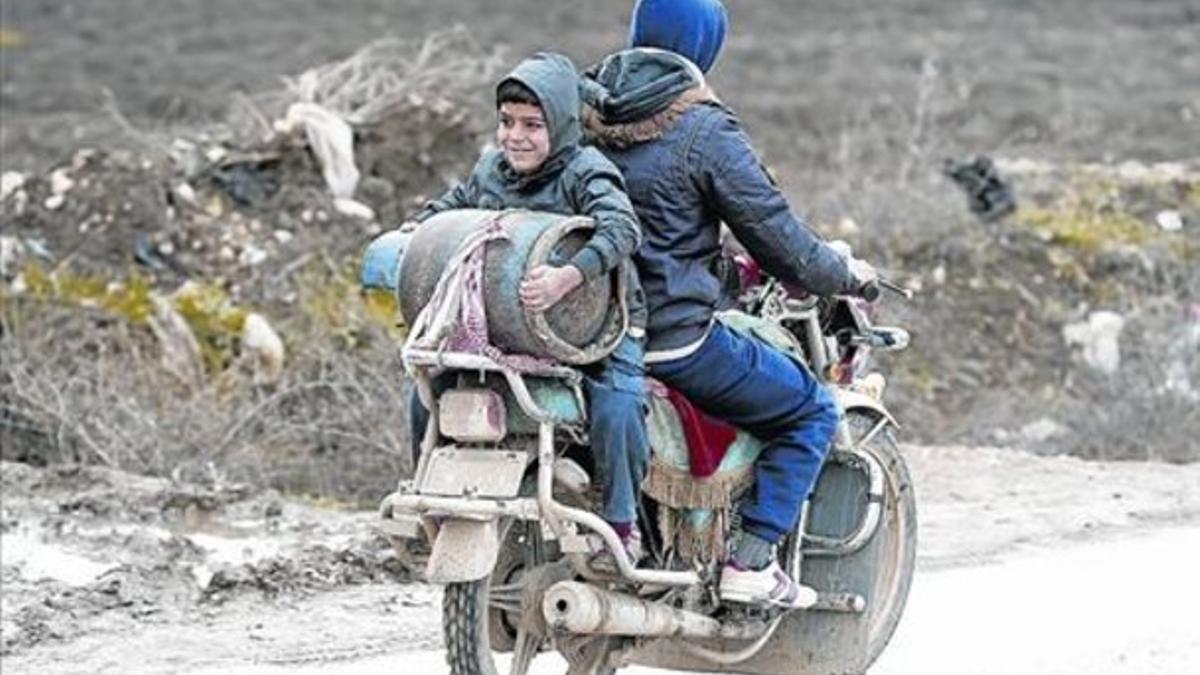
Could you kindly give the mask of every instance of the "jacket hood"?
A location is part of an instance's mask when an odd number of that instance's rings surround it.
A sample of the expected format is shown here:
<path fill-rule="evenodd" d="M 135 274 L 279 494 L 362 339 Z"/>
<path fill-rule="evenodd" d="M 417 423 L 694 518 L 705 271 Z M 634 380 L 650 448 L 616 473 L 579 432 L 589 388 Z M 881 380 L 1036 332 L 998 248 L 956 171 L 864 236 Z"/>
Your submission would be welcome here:
<path fill-rule="evenodd" d="M 506 178 L 526 184 L 538 182 L 544 177 L 561 169 L 578 150 L 582 137 L 579 113 L 580 108 L 579 77 L 574 65 L 566 56 L 552 53 L 538 53 L 522 62 L 498 84 L 497 89 L 507 81 L 516 81 L 532 91 L 539 101 L 545 118 L 550 139 L 550 152 L 542 167 L 532 174 L 519 174 L 503 163 Z"/>
<path fill-rule="evenodd" d="M 725 8 L 721 0 L 638 0 L 634 8 L 631 20 L 629 42 L 629 47 L 657 47 L 683 55 L 696 64 L 706 74 L 715 63 L 721 51 L 727 30 L 728 20 Z"/>
<path fill-rule="evenodd" d="M 682 56 L 657 49 L 641 48 L 615 53 L 586 72 L 581 82 L 581 90 L 584 101 L 583 122 L 588 138 L 601 145 L 620 148 L 651 140 L 663 135 L 691 105 L 699 103 L 720 103 L 696 66 Z"/>
<path fill-rule="evenodd" d="M 634 48 L 612 54 L 588 70 L 581 81 L 580 89 L 585 103 L 595 110 L 601 121 L 606 124 L 630 123 L 650 117 L 664 110 L 682 93 L 705 84 L 704 75 L 694 63 L 679 54 L 656 48 Z"/>

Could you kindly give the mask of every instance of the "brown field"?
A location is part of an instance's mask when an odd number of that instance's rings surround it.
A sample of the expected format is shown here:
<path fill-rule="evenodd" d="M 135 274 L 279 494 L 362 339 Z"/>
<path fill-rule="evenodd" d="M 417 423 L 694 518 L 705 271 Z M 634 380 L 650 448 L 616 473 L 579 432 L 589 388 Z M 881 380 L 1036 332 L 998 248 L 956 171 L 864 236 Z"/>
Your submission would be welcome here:
<path fill-rule="evenodd" d="M 983 152 L 1077 160 L 1174 159 L 1200 156 L 1200 51 L 1194 46 L 1200 25 L 1200 2 L 1185 0 L 1132 3 L 1109 0 L 966 1 L 910 0 L 829 3 L 762 0 L 730 3 L 732 29 L 727 48 L 712 77 L 719 92 L 745 117 L 755 138 L 798 196 L 806 196 L 836 161 L 847 135 L 882 133 L 902 140 L 911 131 L 923 85 L 928 92 L 924 128 L 948 154 Z M 134 124 L 152 126 L 202 123 L 220 115 L 233 92 L 273 88 L 279 76 L 346 55 L 370 40 L 387 35 L 415 37 L 456 22 L 469 26 L 481 42 L 507 44 L 513 60 L 534 49 L 562 50 L 584 65 L 622 43 L 630 2 L 538 1 L 286 0 L 117 0 L 91 1 L 23 0 L 3 4 L 4 28 L 20 32 L 20 45 L 3 50 L 2 149 L 6 168 L 33 168 L 60 159 L 69 149 L 116 133 L 101 109 L 101 88 L 109 88 Z M 937 74 L 921 78 L 927 62 Z"/>

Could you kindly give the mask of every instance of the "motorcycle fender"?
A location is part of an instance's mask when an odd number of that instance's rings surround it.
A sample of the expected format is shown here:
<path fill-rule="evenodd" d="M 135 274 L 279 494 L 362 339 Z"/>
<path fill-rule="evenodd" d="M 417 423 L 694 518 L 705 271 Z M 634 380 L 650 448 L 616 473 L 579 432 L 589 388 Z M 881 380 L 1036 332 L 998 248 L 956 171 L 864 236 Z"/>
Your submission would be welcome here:
<path fill-rule="evenodd" d="M 899 428 L 899 424 L 889 411 L 875 398 L 862 392 L 841 388 L 835 388 L 836 397 L 840 407 L 845 412 L 857 409 L 866 409 L 881 416 L 894 426 Z"/>
<path fill-rule="evenodd" d="M 441 522 L 426 569 L 426 581 L 439 584 L 474 581 L 484 578 L 492 571 L 498 556 L 499 544 L 496 520 L 469 520 L 451 519 Z"/>

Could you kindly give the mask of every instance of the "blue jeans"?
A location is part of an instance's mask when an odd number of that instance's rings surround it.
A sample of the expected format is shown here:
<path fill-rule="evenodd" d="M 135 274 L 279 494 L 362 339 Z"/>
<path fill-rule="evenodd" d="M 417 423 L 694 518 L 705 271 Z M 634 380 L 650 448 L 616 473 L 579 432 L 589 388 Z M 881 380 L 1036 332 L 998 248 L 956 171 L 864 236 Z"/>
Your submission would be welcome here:
<path fill-rule="evenodd" d="M 589 437 L 595 463 L 595 479 L 602 488 L 602 516 L 609 522 L 636 522 L 638 497 L 648 459 L 649 443 L 645 420 L 643 341 L 626 336 L 610 356 L 585 370 L 585 390 L 589 403 Z M 430 417 L 414 388 L 410 400 L 410 427 L 414 467 L 419 456 L 421 441 Z M 436 396 L 441 394 L 453 380 L 445 377 L 435 378 L 433 385 Z"/>
<path fill-rule="evenodd" d="M 777 542 L 796 526 L 802 505 L 812 489 L 837 429 L 839 412 L 831 393 L 803 366 L 773 348 L 718 323 L 696 352 L 676 360 L 648 365 L 651 375 L 677 390 L 708 415 L 740 427 L 767 444 L 755 463 L 755 485 L 740 509 L 745 530 L 769 542 Z"/>
<path fill-rule="evenodd" d="M 609 522 L 636 523 L 638 498 L 649 455 L 649 441 L 646 425 L 644 350 L 643 340 L 626 336 L 612 354 L 587 373 L 585 388 L 589 403 L 589 439 L 595 463 L 595 474 L 602 491 L 602 516 Z"/>

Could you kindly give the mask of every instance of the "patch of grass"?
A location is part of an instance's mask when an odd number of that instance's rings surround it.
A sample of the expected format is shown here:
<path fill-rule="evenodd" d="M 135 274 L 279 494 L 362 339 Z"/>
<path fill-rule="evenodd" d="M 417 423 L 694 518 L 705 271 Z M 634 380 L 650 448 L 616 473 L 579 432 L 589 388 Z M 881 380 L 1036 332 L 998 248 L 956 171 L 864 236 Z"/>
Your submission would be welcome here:
<path fill-rule="evenodd" d="M 400 318 L 398 304 L 393 294 L 382 291 L 362 291 L 353 270 L 335 270 L 319 268 L 308 270 L 297 279 L 301 311 L 304 319 L 310 323 L 309 328 L 342 349 L 351 350 L 366 346 L 372 335 L 377 335 L 381 327 L 391 339 L 402 339 L 405 334 L 403 327 L 399 326 Z"/>
<path fill-rule="evenodd" d="M 26 294 L 39 299 L 60 304 L 98 309 L 123 319 L 136 326 L 145 326 L 155 311 L 152 297 L 154 290 L 151 280 L 134 272 L 123 278 L 108 278 L 101 275 L 78 273 L 67 268 L 50 272 L 33 263 L 22 271 Z M 235 306 L 224 289 L 214 283 L 190 282 L 172 296 L 172 306 L 184 319 L 198 342 L 206 372 L 217 373 L 227 367 L 235 357 L 245 319 L 249 312 L 246 308 Z"/>
<path fill-rule="evenodd" d="M 222 288 L 212 284 L 188 283 L 175 295 L 174 306 L 190 327 L 200 346 L 201 356 L 207 373 L 215 373 L 224 370 L 234 359 L 248 312 L 246 308 L 235 306 Z"/>
<path fill-rule="evenodd" d="M 1129 214 L 1107 208 L 1099 208 L 1087 203 L 1069 203 L 1047 208 L 1032 206 L 1021 207 L 1016 216 L 1016 221 L 1034 230 L 1041 236 L 1053 244 L 1086 252 L 1096 252 L 1115 245 L 1131 244 L 1142 245 L 1153 235 L 1146 225 Z"/>
<path fill-rule="evenodd" d="M 151 297 L 152 286 L 149 280 L 135 273 L 121 280 L 114 280 L 98 275 L 76 273 L 69 270 L 62 270 L 51 273 L 35 263 L 23 268 L 22 275 L 27 293 L 38 298 L 86 307 L 99 308 L 119 316 L 137 325 L 143 325 L 153 312 Z"/>

